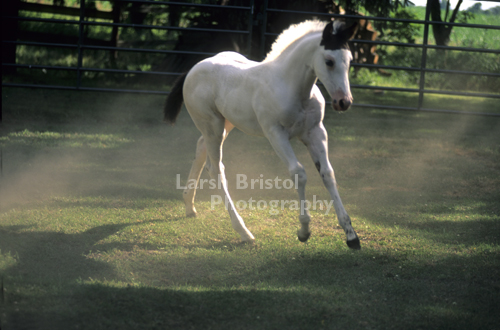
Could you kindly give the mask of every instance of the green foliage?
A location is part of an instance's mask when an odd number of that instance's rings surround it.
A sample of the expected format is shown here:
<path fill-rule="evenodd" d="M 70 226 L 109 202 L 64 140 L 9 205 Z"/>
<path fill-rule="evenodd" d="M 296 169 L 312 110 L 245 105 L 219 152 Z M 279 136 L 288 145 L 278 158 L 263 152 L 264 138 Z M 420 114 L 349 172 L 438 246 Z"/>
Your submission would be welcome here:
<path fill-rule="evenodd" d="M 403 22 L 394 22 L 390 21 L 392 22 L 388 22 L 381 36 L 380 40 L 394 42 L 415 43 L 415 37 L 419 32 L 421 28 L 420 25 Z M 409 19 L 414 20 L 418 19 L 417 15 L 413 12 L 409 10 L 403 8 L 398 10 L 391 14 L 391 17 L 402 19 Z"/>
<path fill-rule="evenodd" d="M 482 5 L 481 3 L 477 3 L 467 9 L 467 13 L 468 12 L 475 14 L 495 15 L 496 15 L 500 14 L 500 6 L 493 7 L 486 10 L 482 10 Z"/>
<path fill-rule="evenodd" d="M 460 11 L 457 15 L 456 23 L 467 23 L 471 21 L 471 20 L 475 18 L 475 14 L 471 13 L 467 11 Z"/>
<path fill-rule="evenodd" d="M 495 54 L 476 53 L 472 52 L 427 50 L 427 68 L 492 73 L 500 73 L 500 58 Z M 500 88 L 500 82 L 498 78 L 479 75 L 473 75 L 438 74 L 426 73 L 426 88 L 459 91 L 467 91 L 497 93 Z M 500 38 L 496 30 L 477 29 L 456 27 L 452 31 L 450 46 L 492 49 L 498 49 Z M 361 70 L 359 77 L 352 79 L 354 83 L 372 82 L 371 85 L 402 87 L 418 87 L 420 73 L 393 70 L 391 77 L 382 77 L 376 72 L 371 72 L 367 70 Z M 418 48 L 378 46 L 376 52 L 381 56 L 379 62 L 386 65 L 420 67 L 422 50 Z M 417 24 L 408 24 L 402 27 L 399 23 L 392 28 L 390 23 L 385 34 L 380 37 L 380 40 L 400 42 L 398 41 L 421 43 L 423 38 L 423 30 Z M 394 17 L 403 18 L 411 18 L 424 19 L 425 9 L 421 7 L 409 7 L 396 13 Z M 500 25 L 500 18 L 477 14 L 470 23 L 490 25 Z"/>
<path fill-rule="evenodd" d="M 400 8 L 409 6 L 410 1 L 406 0 L 381 0 L 377 1 L 367 0 L 341 0 L 336 2 L 348 11 L 351 10 L 358 11 L 362 8 L 366 10 L 369 14 L 373 16 L 388 17 L 394 12 L 399 10 Z"/>
<path fill-rule="evenodd" d="M 442 69 L 462 71 L 493 73 L 500 73 L 500 62 L 499 57 L 494 54 L 484 54 L 478 53 L 472 54 L 468 52 L 428 50 L 427 59 L 427 67 L 433 69 Z M 426 84 L 426 88 L 441 90 L 467 91 L 497 93 L 500 88 L 500 80 L 496 77 L 481 75 L 466 75 L 454 74 L 432 73 L 427 72 L 425 78 Z M 380 85 L 389 86 L 418 86 L 420 73 L 416 72 L 392 71 L 392 76 L 388 77 L 377 77 L 378 73 L 366 71 L 363 75 L 365 80 L 379 81 Z M 420 67 L 421 55 L 421 50 L 416 48 L 398 48 L 384 57 L 382 63 L 388 65 L 416 67 Z M 354 82 L 359 81 L 360 78 L 354 78 Z"/>
<path fill-rule="evenodd" d="M 445 68 L 450 70 L 469 71 L 492 73 L 496 73 L 500 74 L 500 58 L 495 54 L 474 54 L 472 57 L 470 53 L 464 52 L 452 52 L 432 51 L 429 55 L 429 68 Z M 444 90 L 455 90 L 484 92 L 497 93 L 500 89 L 500 78 L 481 75 L 475 75 L 471 76 L 467 75 L 447 74 L 436 74 L 428 73 L 426 76 L 426 85 L 432 88 Z"/>
<path fill-rule="evenodd" d="M 173 61 L 171 57 L 161 54 L 139 53 L 120 51 L 114 55 L 111 51 L 93 50 L 84 50 L 83 55 L 83 66 L 90 68 L 111 68 L 137 71 L 138 73 L 119 74 L 113 73 L 100 73 L 88 71 L 82 73 L 82 86 L 87 87 L 146 89 L 164 91 L 168 90 L 168 77 L 142 74 L 138 72 L 164 70 L 163 64 Z M 133 2 L 122 7 L 122 22 L 132 23 L 139 18 L 144 24 L 163 26 L 169 25 L 226 28 L 233 25 L 241 27 L 246 24 L 237 14 L 224 21 L 225 27 L 220 27 L 220 15 L 212 11 L 201 12 L 193 9 L 179 11 L 171 10 L 166 7 L 143 8 L 142 16 L 138 18 L 134 16 Z M 499 57 L 494 54 L 450 51 L 440 53 L 429 49 L 427 64 L 428 68 L 433 68 L 491 73 L 499 73 Z M 164 50 L 173 50 L 180 35 L 179 31 L 169 31 L 156 29 L 120 28 L 119 37 L 119 46 L 126 48 L 131 47 Z M 426 74 L 426 87 L 430 89 L 439 89 L 495 93 L 499 90 L 499 79 L 485 76 L 461 76 L 442 74 Z M 77 51 L 73 49 L 19 45 L 17 49 L 17 63 L 53 66 L 64 66 L 77 67 Z M 3 82 L 76 86 L 76 71 L 30 69 L 19 69 L 16 76 L 6 75 L 2 77 Z M 450 46 L 471 47 L 490 49 L 498 49 L 500 44 L 500 36 L 496 30 L 490 30 L 454 27 L 451 37 Z M 379 64 L 415 67 L 421 66 L 421 50 L 417 48 L 377 46 L 376 52 L 380 55 Z M 423 30 L 421 25 L 389 22 L 380 31 L 379 40 L 395 42 L 421 43 Z M 417 87 L 420 74 L 415 72 L 391 71 L 392 77 L 381 77 L 378 73 L 362 69 L 354 82 L 365 81 L 372 85 L 377 81 L 382 86 L 402 86 Z M 20 22 L 21 30 L 27 33 L 51 34 L 55 32 L 67 42 L 75 41 L 78 36 L 78 25 L 54 23 Z M 354 3 L 360 8 L 364 6 L 368 13 L 377 14 L 377 10 L 382 9 L 392 12 L 391 17 L 414 19 L 424 19 L 425 7 L 403 7 L 404 2 L 388 1 L 388 7 L 376 9 L 377 2 L 362 1 Z M 85 26 L 85 37 L 88 42 L 107 42 L 111 36 L 111 26 Z M 475 24 L 500 25 L 500 16 L 478 13 L 468 21 Z M 76 19 L 75 17 L 29 12 L 22 12 L 22 16 L 47 18 Z M 110 11 L 112 7 L 110 2 L 103 2 L 98 5 L 100 10 Z M 180 61 L 194 59 L 189 56 L 184 56 Z M 177 69 L 179 62 L 174 61 L 172 65 Z M 76 3 L 66 1 L 66 5 L 76 5 Z"/>

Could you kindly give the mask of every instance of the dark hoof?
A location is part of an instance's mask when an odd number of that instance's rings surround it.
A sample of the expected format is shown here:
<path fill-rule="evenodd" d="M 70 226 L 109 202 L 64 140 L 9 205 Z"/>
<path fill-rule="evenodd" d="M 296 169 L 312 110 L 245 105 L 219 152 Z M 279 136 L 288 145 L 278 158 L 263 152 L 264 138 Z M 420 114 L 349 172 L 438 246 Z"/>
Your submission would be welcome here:
<path fill-rule="evenodd" d="M 360 242 L 359 238 L 357 237 L 354 239 L 346 242 L 348 247 L 355 250 L 359 250 L 361 249 Z"/>
<path fill-rule="evenodd" d="M 306 242 L 309 238 L 311 234 L 310 232 L 308 233 L 307 234 L 302 236 L 299 234 L 298 233 L 298 238 L 300 242 Z"/>
<path fill-rule="evenodd" d="M 188 213 L 190 214 L 186 214 L 186 217 L 190 218 L 194 218 L 197 217 L 197 213 Z"/>

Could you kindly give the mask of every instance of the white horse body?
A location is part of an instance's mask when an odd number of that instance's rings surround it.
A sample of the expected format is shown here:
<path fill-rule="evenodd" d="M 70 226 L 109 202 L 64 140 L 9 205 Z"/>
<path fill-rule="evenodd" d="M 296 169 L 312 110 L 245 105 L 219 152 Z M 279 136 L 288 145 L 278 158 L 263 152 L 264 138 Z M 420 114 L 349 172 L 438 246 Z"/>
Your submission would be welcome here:
<path fill-rule="evenodd" d="M 259 136 L 263 135 L 262 129 L 258 123 L 253 104 L 258 102 L 252 100 L 253 96 L 257 95 L 261 87 L 258 77 L 263 72 L 258 62 L 250 61 L 240 54 L 232 52 L 223 52 L 211 58 L 206 59 L 196 65 L 189 71 L 184 84 L 184 100 L 186 108 L 201 109 L 208 107 L 213 111 L 222 115 L 230 123 L 246 133 Z M 209 104 L 205 102 L 211 100 Z"/>
<path fill-rule="evenodd" d="M 302 226 L 298 233 L 300 241 L 306 241 L 310 234 L 309 226 L 310 218 L 308 210 L 304 207 L 305 195 L 306 173 L 296 158 L 289 141 L 293 137 L 299 138 L 307 147 L 333 201 L 339 222 L 346 232 L 348 247 L 359 248 L 359 241 L 338 194 L 333 170 L 328 159 L 327 135 L 322 122 L 325 109 L 325 100 L 315 82 L 319 78 L 332 98 L 332 105 L 335 110 L 346 111 L 352 101 L 348 78 L 349 63 L 352 58 L 350 51 L 346 47 L 347 40 L 351 38 L 356 28 L 344 29 L 338 24 L 336 31 L 331 23 L 325 27 L 323 22 L 305 22 L 288 30 L 282 34 L 264 62 L 254 62 L 235 52 L 224 52 L 200 62 L 191 69 L 183 81 L 182 94 L 186 108 L 202 135 L 198 142 L 196 156 L 188 179 L 198 181 L 204 164 L 214 179 L 219 176 L 223 184 L 221 194 L 227 200 L 226 204 L 234 229 L 240 234 L 243 241 L 253 241 L 254 237 L 247 228 L 235 208 L 228 192 L 222 161 L 222 145 L 229 132 L 235 127 L 248 134 L 266 137 L 287 167 L 293 179 L 297 178 L 299 184 L 298 191 L 301 207 L 299 218 Z M 194 205 L 195 189 L 187 188 L 184 192 L 187 216 L 196 215 Z M 169 102 L 170 95 L 165 109 L 167 114 Z"/>

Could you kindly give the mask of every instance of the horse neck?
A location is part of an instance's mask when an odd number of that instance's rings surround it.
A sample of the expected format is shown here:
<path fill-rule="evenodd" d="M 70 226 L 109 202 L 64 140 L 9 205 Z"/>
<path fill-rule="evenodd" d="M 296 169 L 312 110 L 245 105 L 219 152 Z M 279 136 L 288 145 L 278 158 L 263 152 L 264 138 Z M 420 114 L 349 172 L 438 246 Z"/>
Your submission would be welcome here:
<path fill-rule="evenodd" d="M 289 87 L 290 85 L 293 90 L 294 95 L 299 95 L 303 98 L 309 98 L 313 86 L 317 80 L 313 65 L 314 55 L 320 43 L 321 37 L 321 33 L 312 33 L 314 34 L 304 36 L 296 41 L 281 53 L 277 58 L 272 61 L 273 63 L 272 67 L 275 71 L 275 75 L 284 81 Z"/>

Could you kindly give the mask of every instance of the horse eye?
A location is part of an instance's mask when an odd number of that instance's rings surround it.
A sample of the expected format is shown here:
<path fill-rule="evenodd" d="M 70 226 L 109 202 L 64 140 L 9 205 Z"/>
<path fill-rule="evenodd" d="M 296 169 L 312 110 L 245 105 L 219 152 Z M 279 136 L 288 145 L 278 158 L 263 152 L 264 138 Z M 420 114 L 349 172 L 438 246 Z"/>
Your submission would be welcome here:
<path fill-rule="evenodd" d="M 325 64 L 329 67 L 333 67 L 334 66 L 334 62 L 331 60 L 326 60 Z"/>

